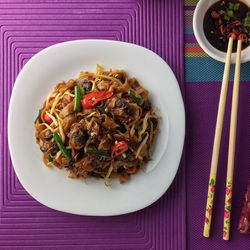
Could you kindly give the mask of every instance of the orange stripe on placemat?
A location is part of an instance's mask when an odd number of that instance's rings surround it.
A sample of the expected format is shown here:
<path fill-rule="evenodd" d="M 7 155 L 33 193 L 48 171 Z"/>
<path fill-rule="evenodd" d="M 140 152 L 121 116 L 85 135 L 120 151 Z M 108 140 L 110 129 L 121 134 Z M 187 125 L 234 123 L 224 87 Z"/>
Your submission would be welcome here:
<path fill-rule="evenodd" d="M 185 55 L 185 57 L 188 57 L 199 58 L 197 57 L 204 58 L 209 56 L 204 52 L 200 52 L 196 53 L 192 52 L 186 52 Z"/>
<path fill-rule="evenodd" d="M 188 47 L 190 48 L 185 48 L 185 53 L 204 53 L 204 52 L 200 47 L 194 48 Z"/>

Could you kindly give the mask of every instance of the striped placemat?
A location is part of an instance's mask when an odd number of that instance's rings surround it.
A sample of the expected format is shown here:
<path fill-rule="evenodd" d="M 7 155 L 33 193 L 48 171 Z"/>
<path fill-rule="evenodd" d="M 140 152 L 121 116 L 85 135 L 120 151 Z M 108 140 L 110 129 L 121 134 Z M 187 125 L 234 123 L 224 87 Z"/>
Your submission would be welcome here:
<path fill-rule="evenodd" d="M 226 106 L 225 116 L 219 162 L 218 167 L 217 180 L 215 198 L 215 203 L 210 240 L 202 237 L 204 221 L 207 190 L 211 159 L 215 125 L 222 77 L 224 68 L 224 64 L 216 61 L 208 56 L 199 46 L 193 34 L 192 23 L 193 13 L 198 0 L 184 0 L 185 30 L 185 84 L 187 123 L 186 152 L 186 163 L 187 169 L 186 173 L 187 189 L 187 245 L 188 249 L 196 250 L 225 249 L 249 249 L 250 241 L 250 236 L 241 235 L 237 232 L 237 228 L 244 194 L 248 179 L 250 178 L 250 103 L 250 62 L 241 65 L 241 76 L 238 119 L 238 124 L 235 163 L 235 178 L 232 203 L 231 240 L 228 242 L 222 240 L 223 227 L 224 200 L 227 159 L 229 124 L 231 104 L 232 82 L 234 70 L 234 66 L 231 67 L 228 100 Z"/>

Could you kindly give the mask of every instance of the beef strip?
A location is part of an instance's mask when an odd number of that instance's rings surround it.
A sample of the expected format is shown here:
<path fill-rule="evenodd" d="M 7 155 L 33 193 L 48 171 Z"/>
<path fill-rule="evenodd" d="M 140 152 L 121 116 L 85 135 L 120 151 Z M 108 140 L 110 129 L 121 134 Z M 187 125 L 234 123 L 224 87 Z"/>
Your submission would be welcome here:
<path fill-rule="evenodd" d="M 64 131 L 66 134 L 68 133 L 71 126 L 71 125 L 77 121 L 77 117 L 75 113 L 73 114 L 71 114 L 64 118 L 62 122 L 62 126 Z"/>
<path fill-rule="evenodd" d="M 81 124 L 77 123 L 76 123 L 71 126 L 70 131 L 68 136 L 69 138 L 69 145 L 74 149 L 78 150 L 84 147 L 85 144 L 88 138 L 88 134 L 86 130 L 83 128 Z"/>
<path fill-rule="evenodd" d="M 46 141 L 40 140 L 39 144 L 40 146 L 41 151 L 45 153 L 52 154 L 50 155 L 55 155 L 59 150 L 56 144 L 52 140 L 50 141 Z"/>
<path fill-rule="evenodd" d="M 64 107 L 60 112 L 60 116 L 62 119 L 73 113 L 74 113 L 74 105 L 73 101 L 71 102 Z"/>
<path fill-rule="evenodd" d="M 78 85 L 83 87 L 86 92 L 87 92 L 91 91 L 92 87 L 92 82 L 90 81 L 86 78 L 80 78 L 77 82 Z"/>

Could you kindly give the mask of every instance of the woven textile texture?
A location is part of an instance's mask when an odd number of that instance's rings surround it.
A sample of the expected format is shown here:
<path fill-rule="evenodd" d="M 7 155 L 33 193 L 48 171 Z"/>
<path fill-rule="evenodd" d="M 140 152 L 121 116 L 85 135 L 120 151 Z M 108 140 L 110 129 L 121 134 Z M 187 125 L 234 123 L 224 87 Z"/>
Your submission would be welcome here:
<path fill-rule="evenodd" d="M 169 250 L 176 249 L 182 250 L 186 248 L 185 215 L 185 171 L 183 163 L 171 187 L 161 199 L 151 206 L 141 211 L 122 216 L 110 217 L 96 217 L 76 216 L 55 211 L 41 205 L 28 195 L 16 178 L 9 155 L 7 141 L 7 121 L 8 105 L 12 89 L 16 76 L 26 62 L 35 54 L 44 48 L 57 43 L 77 39 L 108 39 L 124 41 L 138 44 L 146 47 L 154 51 L 167 61 L 177 76 L 181 89 L 184 90 L 183 41 L 183 0 L 159 0 L 155 1 L 147 0 L 18 0 L 0 0 L 0 115 L 1 119 L 0 134 L 1 138 L 0 145 L 0 159 L 0 249 L 101 249 L 134 249 L 138 250 L 155 249 Z"/>
<path fill-rule="evenodd" d="M 250 86 L 250 63 L 244 63 L 241 67 L 241 80 L 240 87 L 237 138 L 236 146 L 234 184 L 233 191 L 232 207 L 231 230 L 231 238 L 228 242 L 222 240 L 223 228 L 224 198 L 225 190 L 228 143 L 229 125 L 231 106 L 232 82 L 234 70 L 234 66 L 231 67 L 229 88 L 227 100 L 219 161 L 215 194 L 215 203 L 211 231 L 211 236 L 208 240 L 202 236 L 203 230 L 207 190 L 210 167 L 214 134 L 221 83 L 224 68 L 224 64 L 216 61 L 209 57 L 199 46 L 194 36 L 192 28 L 192 19 L 194 10 L 198 0 L 185 0 L 184 4 L 185 24 L 185 77 L 186 111 L 187 116 L 186 147 L 187 215 L 187 245 L 188 249 L 196 250 L 225 249 L 240 250 L 249 249 L 250 243 L 250 239 L 249 235 L 240 235 L 237 230 L 244 194 L 250 174 Z"/>

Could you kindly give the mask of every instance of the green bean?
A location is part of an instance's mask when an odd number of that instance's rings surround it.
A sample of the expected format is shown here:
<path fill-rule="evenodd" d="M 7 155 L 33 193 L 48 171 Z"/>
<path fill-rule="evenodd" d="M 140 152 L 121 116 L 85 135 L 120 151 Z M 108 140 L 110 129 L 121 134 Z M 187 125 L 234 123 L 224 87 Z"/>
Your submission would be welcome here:
<path fill-rule="evenodd" d="M 74 104 L 74 111 L 79 112 L 81 108 L 81 100 L 82 92 L 80 86 L 76 85 L 75 87 L 75 91 Z"/>
<path fill-rule="evenodd" d="M 144 99 L 138 96 L 137 97 L 133 89 L 131 88 L 129 88 L 128 92 L 128 96 L 130 96 L 137 104 L 141 106 L 142 104 L 143 106 L 144 100 Z"/>
<path fill-rule="evenodd" d="M 65 158 L 69 161 L 73 160 L 72 159 L 71 156 L 69 152 L 64 145 L 62 140 L 58 133 L 56 131 L 53 135 L 53 137 L 58 147 L 62 153 Z"/>
<path fill-rule="evenodd" d="M 99 156 L 106 157 L 110 157 L 109 153 L 108 152 L 108 151 L 103 150 L 89 149 L 88 151 L 87 149 L 85 153 L 88 154 Z"/>

